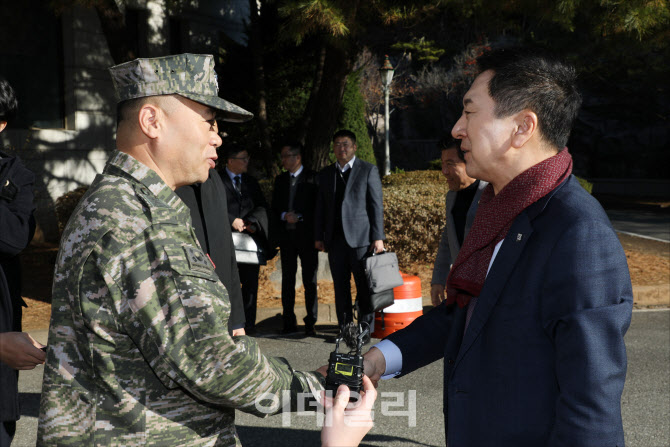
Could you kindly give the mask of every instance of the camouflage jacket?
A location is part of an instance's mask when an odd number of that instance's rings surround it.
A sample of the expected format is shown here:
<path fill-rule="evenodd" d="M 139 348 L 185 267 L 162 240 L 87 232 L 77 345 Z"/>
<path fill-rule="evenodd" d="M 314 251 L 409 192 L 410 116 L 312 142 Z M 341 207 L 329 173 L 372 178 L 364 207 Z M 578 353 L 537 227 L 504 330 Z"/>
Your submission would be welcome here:
<path fill-rule="evenodd" d="M 99 445 L 240 446 L 234 425 L 234 409 L 265 416 L 270 400 L 261 396 L 289 394 L 293 408 L 303 393 L 318 393 L 324 383 L 317 373 L 294 372 L 284 359 L 264 357 L 252 337 L 230 337 L 227 328 L 230 306 L 227 293 L 197 242 L 187 207 L 154 171 L 120 151 L 109 160 L 103 174 L 98 175 L 74 212 L 63 234 L 54 276 L 51 320 L 39 418 L 38 445 Z M 281 410 L 280 398 L 276 400 L 273 412 Z"/>

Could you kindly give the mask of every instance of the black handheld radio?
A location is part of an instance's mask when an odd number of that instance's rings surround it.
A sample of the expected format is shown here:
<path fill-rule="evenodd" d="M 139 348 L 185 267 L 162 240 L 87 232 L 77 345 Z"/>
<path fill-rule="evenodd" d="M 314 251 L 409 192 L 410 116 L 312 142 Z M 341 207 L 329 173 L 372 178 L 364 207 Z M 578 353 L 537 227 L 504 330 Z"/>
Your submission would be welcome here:
<path fill-rule="evenodd" d="M 363 357 L 361 354 L 363 341 L 369 330 L 366 323 L 364 329 L 362 325 L 357 325 L 353 322 L 343 327 L 336 341 L 335 351 L 330 354 L 329 363 L 326 379 L 326 390 L 331 391 L 334 395 L 341 384 L 347 385 L 351 392 L 350 401 L 357 401 L 358 395 L 362 388 L 363 366 Z M 343 338 L 350 351 L 346 353 L 339 352 L 339 346 Z"/>

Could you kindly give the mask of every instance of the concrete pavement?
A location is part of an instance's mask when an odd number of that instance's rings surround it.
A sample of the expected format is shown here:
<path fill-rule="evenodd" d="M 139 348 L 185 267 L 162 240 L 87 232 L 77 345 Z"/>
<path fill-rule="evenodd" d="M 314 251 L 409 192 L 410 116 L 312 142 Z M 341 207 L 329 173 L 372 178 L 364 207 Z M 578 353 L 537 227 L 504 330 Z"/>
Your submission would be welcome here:
<path fill-rule="evenodd" d="M 627 379 L 622 399 L 622 411 L 627 445 L 635 447 L 667 447 L 670 443 L 670 309 L 654 311 L 634 311 L 631 326 L 626 336 L 628 359 Z M 375 426 L 364 440 L 363 446 L 444 446 L 444 429 L 442 413 L 442 364 L 436 362 L 406 377 L 381 383 L 378 390 L 380 394 L 376 406 Z M 238 431 L 245 447 L 319 445 L 319 430 L 314 413 L 277 415 L 262 419 L 238 412 L 237 421 Z M 325 363 L 334 345 L 327 340 L 335 333 L 335 325 L 320 325 L 318 337 L 301 338 L 259 337 L 258 341 L 264 354 L 286 357 L 296 369 L 313 369 Z M 18 424 L 14 447 L 34 446 L 43 366 L 21 374 L 20 387 L 23 415 Z M 266 333 L 272 333 L 280 320 L 275 318 L 260 323 Z M 30 332 L 38 341 L 46 342 L 46 330 Z"/>
<path fill-rule="evenodd" d="M 617 232 L 664 242 L 670 243 L 670 213 L 647 210 L 614 210 L 610 209 L 605 211 Z"/>

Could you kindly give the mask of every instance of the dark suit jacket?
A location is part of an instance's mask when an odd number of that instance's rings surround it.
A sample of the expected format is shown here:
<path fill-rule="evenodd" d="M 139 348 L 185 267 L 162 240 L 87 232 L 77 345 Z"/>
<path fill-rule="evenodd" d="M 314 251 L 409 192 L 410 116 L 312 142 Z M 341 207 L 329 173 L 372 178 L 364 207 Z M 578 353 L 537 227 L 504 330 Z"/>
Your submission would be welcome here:
<path fill-rule="evenodd" d="M 402 351 L 402 373 L 406 373 L 444 357 L 444 406 L 447 437 L 450 446 L 508 446 L 513 447 L 562 446 L 623 446 L 624 441 L 620 407 L 627 365 L 624 337 L 631 320 L 632 292 L 625 254 L 601 206 L 571 177 L 551 193 L 527 208 L 516 218 L 491 267 L 466 331 L 463 336 L 465 309 L 442 304 L 406 328 L 388 336 Z"/>
<path fill-rule="evenodd" d="M 297 178 L 297 182 L 293 205 L 293 211 L 303 215 L 303 220 L 296 223 L 296 234 L 306 241 L 314 242 L 314 218 L 317 195 L 317 189 L 316 176 L 315 172 L 303 166 L 303 170 Z M 277 230 L 279 242 L 284 241 L 286 236 L 286 222 L 281 220 L 281 213 L 289 211 L 288 207 L 290 183 L 290 172 L 283 172 L 275 178 L 272 200 L 272 210 L 277 222 Z"/>
<path fill-rule="evenodd" d="M 228 222 L 229 228 L 237 217 L 253 223 L 257 226 L 257 230 L 252 235 L 257 244 L 263 247 L 267 250 L 269 248 L 269 224 L 268 207 L 267 202 L 257 181 L 253 176 L 246 174 L 241 174 L 242 190 L 241 195 L 237 193 L 233 184 L 225 169 L 220 175 L 226 189 L 228 209 Z M 272 258 L 271 254 L 268 258 Z"/>
<path fill-rule="evenodd" d="M 21 297 L 20 288 L 21 275 L 18 254 L 27 247 L 33 236 L 35 229 L 33 194 L 34 174 L 26 168 L 18 157 L 10 157 L 0 152 L 0 332 L 21 331 L 22 306 L 26 305 Z M 20 415 L 18 398 L 17 372 L 0 361 L 0 421 L 17 421 Z"/>
<path fill-rule="evenodd" d="M 342 220 L 344 235 L 348 245 L 352 247 L 361 247 L 366 246 L 376 240 L 384 240 L 382 187 L 377 167 L 356 157 L 347 182 L 342 207 Z M 327 248 L 333 237 L 336 177 L 338 174 L 335 164 L 327 166 L 318 175 L 319 186 L 315 220 L 315 240 L 323 240 Z"/>
<path fill-rule="evenodd" d="M 434 266 L 431 284 L 438 284 L 445 285 L 452 264 L 455 260 L 460 250 L 456 229 L 452 212 L 457 197 L 458 191 L 448 191 L 445 199 L 446 221 L 441 237 Z M 473 223 L 478 205 L 480 199 L 484 189 L 488 184 L 488 182 L 480 181 L 466 216 L 465 228 L 463 237 L 466 237 Z"/>
<path fill-rule="evenodd" d="M 215 271 L 220 280 L 227 289 L 231 306 L 231 311 L 229 319 L 229 330 L 243 328 L 245 323 L 245 318 L 241 292 L 239 275 L 232 240 L 232 233 L 230 225 L 225 225 L 228 220 L 226 191 L 220 176 L 216 170 L 210 168 L 208 180 L 202 184 L 180 187 L 175 192 L 190 209 L 193 225 L 199 242 L 203 250 L 208 253 L 215 265 Z"/>

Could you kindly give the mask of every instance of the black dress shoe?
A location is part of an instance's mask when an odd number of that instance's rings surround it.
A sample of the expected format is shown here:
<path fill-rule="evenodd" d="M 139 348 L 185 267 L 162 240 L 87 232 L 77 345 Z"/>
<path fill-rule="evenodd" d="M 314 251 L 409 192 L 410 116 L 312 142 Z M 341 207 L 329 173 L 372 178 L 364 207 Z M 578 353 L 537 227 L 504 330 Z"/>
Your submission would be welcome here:
<path fill-rule="evenodd" d="M 305 335 L 308 336 L 315 336 L 316 334 L 316 330 L 315 332 L 314 326 L 306 326 L 305 329 Z"/>

